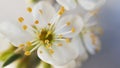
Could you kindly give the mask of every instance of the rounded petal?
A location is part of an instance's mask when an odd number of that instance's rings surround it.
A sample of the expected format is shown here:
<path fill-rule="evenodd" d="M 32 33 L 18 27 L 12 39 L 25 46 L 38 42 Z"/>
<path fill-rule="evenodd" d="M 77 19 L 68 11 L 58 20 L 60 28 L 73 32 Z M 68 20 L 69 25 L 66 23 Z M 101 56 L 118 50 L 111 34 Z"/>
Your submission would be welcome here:
<path fill-rule="evenodd" d="M 76 59 L 76 61 L 77 63 L 83 61 L 87 60 L 88 56 L 87 52 L 81 39 L 80 40 L 80 36 L 76 36 L 76 37 L 72 39 L 77 42 L 73 43 L 75 44 L 74 48 L 75 46 L 76 50 L 78 50 L 79 55 Z"/>
<path fill-rule="evenodd" d="M 0 33 L 1 33 L 7 38 L 9 38 L 7 39 L 11 41 L 10 42 L 14 44 L 16 46 L 17 46 L 22 43 L 26 43 L 24 42 L 33 40 L 33 36 L 28 32 L 23 30 L 22 29 L 19 23 L 7 22 L 1 22 L 0 25 Z"/>
<path fill-rule="evenodd" d="M 70 14 L 72 15 L 67 15 L 62 17 L 58 23 L 57 23 L 55 32 L 56 32 L 57 35 L 61 35 L 60 34 L 64 36 L 65 37 L 73 37 L 80 33 L 83 28 L 84 23 L 83 25 L 83 19 L 78 15 L 74 15 Z"/>
<path fill-rule="evenodd" d="M 96 9 L 100 7 L 104 4 L 106 0 L 78 0 L 79 3 L 84 9 L 88 10 L 92 10 Z"/>
<path fill-rule="evenodd" d="M 42 46 L 39 48 L 37 53 L 38 53 L 39 58 L 48 63 L 52 64 L 53 65 L 62 66 L 68 63 L 73 60 L 79 55 L 78 50 L 79 49 L 75 49 L 79 47 L 75 44 L 75 41 L 71 41 L 71 43 L 67 43 L 64 41 L 55 41 L 57 42 L 53 45 L 52 46 L 52 50 L 54 50 L 54 52 L 55 53 L 51 54 L 47 51 L 49 50 L 47 49 L 43 46 Z M 63 46 L 58 46 L 60 44 Z"/>
<path fill-rule="evenodd" d="M 33 13 L 32 13 L 34 18 L 36 19 L 34 20 L 39 20 L 40 23 L 38 23 L 42 26 L 46 26 L 45 25 L 50 22 L 51 18 L 55 15 L 55 10 L 49 2 L 45 1 L 41 1 L 33 7 Z"/>
<path fill-rule="evenodd" d="M 95 52 L 100 50 L 101 48 L 100 40 L 99 39 L 96 35 L 89 31 L 86 32 L 88 33 L 83 34 L 83 38 L 84 42 L 86 48 L 90 54 L 95 54 Z"/>
<path fill-rule="evenodd" d="M 60 5 L 64 6 L 67 10 L 75 8 L 77 5 L 76 0 L 56 0 Z"/>
<path fill-rule="evenodd" d="M 53 68 L 76 68 L 76 62 L 74 60 L 72 61 L 67 64 L 63 66 L 53 66 Z"/>
<path fill-rule="evenodd" d="M 0 33 L 0 52 L 6 50 L 9 46 L 9 40 L 7 39 Z"/>

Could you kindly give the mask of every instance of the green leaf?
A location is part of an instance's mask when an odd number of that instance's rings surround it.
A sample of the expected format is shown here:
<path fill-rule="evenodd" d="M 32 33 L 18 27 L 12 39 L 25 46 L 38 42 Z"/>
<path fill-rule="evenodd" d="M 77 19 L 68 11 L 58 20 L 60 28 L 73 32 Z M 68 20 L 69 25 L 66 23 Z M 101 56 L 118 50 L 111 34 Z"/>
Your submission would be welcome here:
<path fill-rule="evenodd" d="M 8 58 L 3 65 L 3 67 L 4 67 L 8 65 L 17 59 L 23 56 L 20 54 L 14 54 Z"/>

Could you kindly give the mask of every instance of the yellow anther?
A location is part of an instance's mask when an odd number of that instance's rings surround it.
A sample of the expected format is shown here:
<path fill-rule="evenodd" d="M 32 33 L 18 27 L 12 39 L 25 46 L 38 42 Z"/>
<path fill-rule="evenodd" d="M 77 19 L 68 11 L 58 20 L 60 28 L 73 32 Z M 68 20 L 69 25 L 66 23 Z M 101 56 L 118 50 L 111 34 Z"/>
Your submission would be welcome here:
<path fill-rule="evenodd" d="M 92 15 L 96 15 L 99 11 L 98 9 L 90 12 Z"/>
<path fill-rule="evenodd" d="M 75 28 L 74 27 L 70 30 L 73 32 L 75 32 Z"/>
<path fill-rule="evenodd" d="M 50 54 L 53 54 L 54 52 L 53 48 L 52 50 L 51 48 L 49 51 Z"/>
<path fill-rule="evenodd" d="M 24 25 L 22 26 L 23 30 L 27 30 L 28 26 L 27 28 L 27 25 Z"/>
<path fill-rule="evenodd" d="M 97 52 L 99 52 L 101 49 L 102 48 L 98 47 L 94 50 Z"/>
<path fill-rule="evenodd" d="M 32 12 L 32 8 L 31 7 L 27 7 L 27 10 L 30 14 Z"/>
<path fill-rule="evenodd" d="M 62 46 L 64 44 L 60 43 L 59 42 L 58 46 Z"/>
<path fill-rule="evenodd" d="M 27 46 L 31 46 L 33 44 L 29 41 L 27 42 L 26 43 Z"/>
<path fill-rule="evenodd" d="M 92 41 L 92 44 L 95 45 L 96 45 L 96 36 L 93 34 L 91 34 L 90 37 Z"/>
<path fill-rule="evenodd" d="M 45 43 L 49 43 L 49 40 L 45 40 Z"/>
<path fill-rule="evenodd" d="M 49 34 L 50 35 L 52 32 L 52 31 L 48 31 L 46 36 L 47 38 Z"/>
<path fill-rule="evenodd" d="M 36 19 L 34 23 L 36 24 L 39 24 L 39 21 L 37 20 Z"/>
<path fill-rule="evenodd" d="M 25 51 L 24 55 L 28 56 L 31 55 L 30 51 Z"/>
<path fill-rule="evenodd" d="M 41 54 L 44 52 L 40 51 L 40 55 Z"/>
<path fill-rule="evenodd" d="M 65 8 L 62 6 L 58 12 L 59 15 L 61 15 L 65 12 Z"/>
<path fill-rule="evenodd" d="M 43 13 L 42 9 L 39 9 L 39 13 L 42 14 L 43 14 Z"/>
<path fill-rule="evenodd" d="M 47 47 L 45 48 L 49 49 L 51 46 L 51 44 L 49 44 L 45 46 Z"/>
<path fill-rule="evenodd" d="M 21 24 L 24 20 L 24 18 L 23 17 L 19 17 L 18 20 Z"/>
<path fill-rule="evenodd" d="M 62 38 L 64 36 L 61 34 L 60 33 L 59 38 Z"/>
<path fill-rule="evenodd" d="M 48 23 L 49 27 L 51 24 L 52 23 Z"/>
<path fill-rule="evenodd" d="M 71 42 L 70 38 L 66 38 L 66 42 L 69 43 Z"/>
<path fill-rule="evenodd" d="M 19 47 L 24 47 L 24 44 L 20 44 Z"/>
<path fill-rule="evenodd" d="M 48 35 L 52 33 L 52 31 L 48 31 L 47 35 L 48 33 Z"/>
<path fill-rule="evenodd" d="M 69 22 L 67 22 L 66 25 L 68 26 L 72 23 Z"/>

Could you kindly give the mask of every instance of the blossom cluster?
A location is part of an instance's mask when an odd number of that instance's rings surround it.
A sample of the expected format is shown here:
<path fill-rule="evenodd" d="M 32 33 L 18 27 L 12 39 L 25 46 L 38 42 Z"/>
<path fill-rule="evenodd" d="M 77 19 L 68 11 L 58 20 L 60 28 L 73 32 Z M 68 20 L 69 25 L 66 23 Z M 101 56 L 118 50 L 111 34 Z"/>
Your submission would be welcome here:
<path fill-rule="evenodd" d="M 37 0 L 32 0 L 28 1 L 32 3 L 33 4 L 28 6 L 26 10 L 33 16 L 33 21 L 31 22 L 27 22 L 26 24 L 26 19 L 22 16 L 18 17 L 18 22 L 1 22 L 0 25 L 0 33 L 2 41 L 0 41 L 0 42 L 4 43 L 1 45 L 11 45 L 13 46 L 9 48 L 0 55 L 1 60 L 5 61 L 5 62 L 2 67 L 9 67 L 9 64 L 14 62 L 17 63 L 15 68 L 79 68 L 83 62 L 87 60 L 90 55 L 93 55 L 101 49 L 101 44 L 99 38 L 99 36 L 102 32 L 101 28 L 98 26 L 97 13 L 102 5 L 105 3 L 105 0 L 57 0 L 55 1 L 51 0 L 47 1 Z M 5 43 L 2 42 L 5 41 Z"/>

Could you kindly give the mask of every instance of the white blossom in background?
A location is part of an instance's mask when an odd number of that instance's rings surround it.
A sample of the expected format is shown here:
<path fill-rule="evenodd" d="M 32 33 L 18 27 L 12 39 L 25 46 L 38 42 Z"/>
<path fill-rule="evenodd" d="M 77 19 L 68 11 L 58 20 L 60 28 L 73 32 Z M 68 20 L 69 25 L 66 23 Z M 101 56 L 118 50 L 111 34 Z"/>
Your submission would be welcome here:
<path fill-rule="evenodd" d="M 87 53 L 86 52 L 83 46 L 81 45 L 79 37 L 78 37 L 80 32 L 82 31 L 84 25 L 83 23 L 83 19 L 78 15 L 72 15 L 74 14 L 62 16 L 65 10 L 64 7 L 60 7 L 62 8 L 56 13 L 54 9 L 51 5 L 51 4 L 45 1 L 42 1 L 40 2 L 33 7 L 35 8 L 31 9 L 30 7 L 26 9 L 31 13 L 31 11 L 33 15 L 35 20 L 33 24 L 25 24 L 24 21 L 25 19 L 22 17 L 21 17 L 18 19 L 20 23 L 6 22 L 4 22 L 0 23 L 0 32 L 6 36 L 11 42 L 13 44 L 17 47 L 20 47 L 24 49 L 25 51 L 25 55 L 30 55 L 31 53 L 32 52 L 37 49 L 38 50 L 37 53 L 39 58 L 44 61 L 53 65 L 64 65 L 71 61 L 76 59 L 79 56 L 85 53 Z"/>
<path fill-rule="evenodd" d="M 59 4 L 63 6 L 68 10 L 73 9 L 79 6 L 86 10 L 90 11 L 93 10 L 97 9 L 102 6 L 105 2 L 105 0 L 56 0 Z"/>

